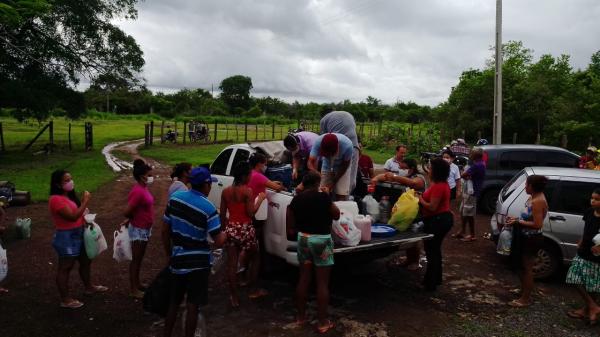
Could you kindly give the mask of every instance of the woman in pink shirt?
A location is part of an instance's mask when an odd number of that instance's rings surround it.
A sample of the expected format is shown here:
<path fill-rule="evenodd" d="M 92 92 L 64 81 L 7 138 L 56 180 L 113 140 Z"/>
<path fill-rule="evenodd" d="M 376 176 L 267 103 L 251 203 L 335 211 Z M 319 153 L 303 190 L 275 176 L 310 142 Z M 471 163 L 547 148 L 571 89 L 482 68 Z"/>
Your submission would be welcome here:
<path fill-rule="evenodd" d="M 154 199 L 147 187 L 153 183 L 154 178 L 151 173 L 152 168 L 140 159 L 134 160 L 133 175 L 137 183 L 133 187 L 128 196 L 128 205 L 125 211 L 125 216 L 128 220 L 123 223 L 128 227 L 132 250 L 132 259 L 129 270 L 130 276 L 130 296 L 139 299 L 143 298 L 144 292 L 147 286 L 141 284 L 139 276 L 142 262 L 151 233 L 151 228 L 153 224 L 154 212 Z"/>
<path fill-rule="evenodd" d="M 77 260 L 79 264 L 79 273 L 88 295 L 98 292 L 105 292 L 109 288 L 99 285 L 91 285 L 91 262 L 83 248 L 83 227 L 84 221 L 83 217 L 90 199 L 90 192 L 84 191 L 81 203 L 74 190 L 74 182 L 69 172 L 62 170 L 57 170 L 52 173 L 50 190 L 49 207 L 50 214 L 56 229 L 52 244 L 58 255 L 58 266 L 56 280 L 61 299 L 60 307 L 74 309 L 83 306 L 83 303 L 69 296 L 69 275 Z"/>

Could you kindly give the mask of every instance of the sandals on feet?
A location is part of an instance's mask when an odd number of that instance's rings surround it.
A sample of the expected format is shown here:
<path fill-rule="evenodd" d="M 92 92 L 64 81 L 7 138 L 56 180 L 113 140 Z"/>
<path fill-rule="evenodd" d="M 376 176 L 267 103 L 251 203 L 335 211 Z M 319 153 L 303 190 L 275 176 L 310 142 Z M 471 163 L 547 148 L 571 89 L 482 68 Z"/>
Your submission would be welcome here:
<path fill-rule="evenodd" d="M 583 319 L 586 317 L 585 313 L 581 313 L 582 309 L 577 309 L 579 310 L 573 310 L 569 311 L 566 313 L 568 317 L 576 319 Z M 584 309 L 583 311 L 585 311 Z"/>
<path fill-rule="evenodd" d="M 462 239 L 465 236 L 463 235 L 465 234 L 458 232 L 451 235 L 452 238 Z"/>
<path fill-rule="evenodd" d="M 67 302 L 61 302 L 60 305 L 61 308 L 76 309 L 82 307 L 84 304 L 81 302 L 77 300 L 74 299 Z"/>
<path fill-rule="evenodd" d="M 237 299 L 232 296 L 229 297 L 229 298 L 231 306 L 233 309 L 237 309 L 241 306 L 240 305 L 239 299 Z"/>
<path fill-rule="evenodd" d="M 139 290 L 130 293 L 129 296 L 130 297 L 136 299 L 143 299 L 145 293 Z"/>
<path fill-rule="evenodd" d="M 266 296 L 269 294 L 267 290 L 263 289 L 260 289 L 254 292 L 249 294 L 248 297 L 250 299 L 255 299 Z"/>
<path fill-rule="evenodd" d="M 0 288 L 0 294 L 5 294 L 9 292 L 9 290 L 5 288 L 1 287 Z"/>
<path fill-rule="evenodd" d="M 527 307 L 531 305 L 531 302 L 527 303 L 520 302 L 519 300 L 514 300 L 509 302 L 508 301 L 508 305 L 515 308 L 523 308 Z"/>
<path fill-rule="evenodd" d="M 471 242 L 476 241 L 476 237 L 472 236 L 473 235 L 469 235 L 461 239 L 462 242 Z"/>
<path fill-rule="evenodd" d="M 321 326 L 317 326 L 317 332 L 320 334 L 324 334 L 335 328 L 335 324 L 331 321 L 327 321 L 326 325 Z"/>
<path fill-rule="evenodd" d="M 91 295 L 97 293 L 102 293 L 108 291 L 109 289 L 108 287 L 100 285 L 95 285 L 91 287 L 91 289 L 86 290 L 85 293 L 87 295 Z"/>

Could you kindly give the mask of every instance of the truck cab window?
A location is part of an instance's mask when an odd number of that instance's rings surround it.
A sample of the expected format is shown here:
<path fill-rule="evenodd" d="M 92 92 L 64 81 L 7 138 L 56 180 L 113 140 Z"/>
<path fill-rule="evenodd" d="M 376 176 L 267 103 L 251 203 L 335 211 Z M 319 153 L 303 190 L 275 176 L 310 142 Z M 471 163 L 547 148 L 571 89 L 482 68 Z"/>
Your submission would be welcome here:
<path fill-rule="evenodd" d="M 211 166 L 211 173 L 213 174 L 222 175 L 226 175 L 228 163 L 230 158 L 233 151 L 232 149 L 228 149 L 224 151 L 215 159 L 215 160 Z"/>

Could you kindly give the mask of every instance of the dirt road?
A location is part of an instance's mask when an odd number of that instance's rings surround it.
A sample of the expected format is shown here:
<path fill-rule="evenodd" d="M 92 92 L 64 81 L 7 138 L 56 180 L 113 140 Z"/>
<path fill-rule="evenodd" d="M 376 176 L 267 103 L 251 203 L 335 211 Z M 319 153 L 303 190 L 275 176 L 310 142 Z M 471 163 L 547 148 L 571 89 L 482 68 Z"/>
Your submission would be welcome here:
<path fill-rule="evenodd" d="M 378 260 L 370 264 L 335 269 L 331 286 L 331 312 L 338 326 L 329 336 L 596 336 L 600 334 L 600 328 L 589 327 L 582 321 L 570 320 L 564 313 L 579 302 L 575 292 L 563 284 L 561 277 L 543 284 L 545 296 L 536 295 L 534 305 L 527 309 L 512 309 L 504 304 L 515 297 L 511 290 L 517 287 L 519 281 L 496 255 L 490 242 L 480 237 L 488 228 L 488 218 L 480 215 L 477 219 L 478 240 L 467 244 L 448 237 L 444 246 L 445 266 L 444 283 L 435 294 L 423 292 L 418 288 L 424 269 L 414 272 L 389 265 L 391 258 Z M 85 296 L 76 271 L 71 274 L 71 288 L 74 295 L 86 304 L 79 310 L 60 309 L 54 278 L 57 259 L 51 245 L 54 228 L 49 219 L 46 203 L 9 209 L 7 223 L 13 223 L 16 217 L 32 217 L 32 236 L 30 240 L 8 241 L 9 275 L 4 284 L 11 292 L 0 296 L 0 331 L 3 336 L 160 336 L 161 327 L 157 317 L 144 314 L 140 302 L 128 297 L 128 265 L 115 263 L 110 249 L 93 262 L 93 278 L 99 283 L 110 287 L 110 292 L 101 295 Z M 213 276 L 210 294 L 210 304 L 205 308 L 210 336 L 316 336 L 313 326 L 298 330 L 292 328 L 294 313 L 292 297 L 296 273 L 291 267 L 264 280 L 264 286 L 271 293 L 268 297 L 255 301 L 244 299 L 240 310 L 231 310 L 228 305 L 226 284 L 222 275 Z M 125 174 L 94 192 L 90 206 L 109 241 L 117 224 L 123 220 L 121 214 L 125 207 L 127 194 L 134 180 Z M 158 165 L 155 171 L 156 181 L 150 188 L 156 199 L 155 235 L 151 239 L 142 270 L 142 279 L 149 281 L 165 265 L 165 259 L 159 240 L 160 216 L 166 201 L 166 191 L 169 184 L 168 168 Z"/>

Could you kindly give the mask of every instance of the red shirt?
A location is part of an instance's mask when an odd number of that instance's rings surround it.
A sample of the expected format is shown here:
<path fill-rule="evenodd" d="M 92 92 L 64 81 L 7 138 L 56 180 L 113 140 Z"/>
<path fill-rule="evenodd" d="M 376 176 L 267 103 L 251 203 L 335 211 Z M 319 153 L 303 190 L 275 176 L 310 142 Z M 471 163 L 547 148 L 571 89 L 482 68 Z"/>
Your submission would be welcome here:
<path fill-rule="evenodd" d="M 257 172 L 256 170 L 252 170 L 251 175 L 249 181 L 247 185 L 252 191 L 252 197 L 254 201 L 260 192 L 266 193 L 266 184 L 269 180 L 268 178 L 261 173 Z"/>
<path fill-rule="evenodd" d="M 132 189 L 128 196 L 128 205 L 132 207 L 133 213 L 131 220 L 131 225 L 138 228 L 147 229 L 151 228 L 153 224 L 154 210 L 153 206 L 154 204 L 154 199 L 148 188 L 136 183 Z"/>
<path fill-rule="evenodd" d="M 373 162 L 372 160 L 369 156 L 362 154 L 359 156 L 358 166 L 363 176 L 368 178 L 372 178 L 370 175 L 370 171 L 373 167 Z"/>
<path fill-rule="evenodd" d="M 82 226 L 84 221 L 83 216 L 75 221 L 68 220 L 61 216 L 58 212 L 66 207 L 68 207 L 73 213 L 77 212 L 78 207 L 77 204 L 64 195 L 52 195 L 49 199 L 49 209 L 52 219 L 57 230 L 65 230 L 74 229 Z"/>
<path fill-rule="evenodd" d="M 441 182 L 439 183 L 433 183 L 423 194 L 423 198 L 426 202 L 430 202 L 432 198 L 439 198 L 440 202 L 436 210 L 431 211 L 424 207 L 422 208 L 423 216 L 425 217 L 429 217 L 440 214 L 445 213 L 450 211 L 450 196 L 451 192 L 449 186 L 447 182 Z"/>

